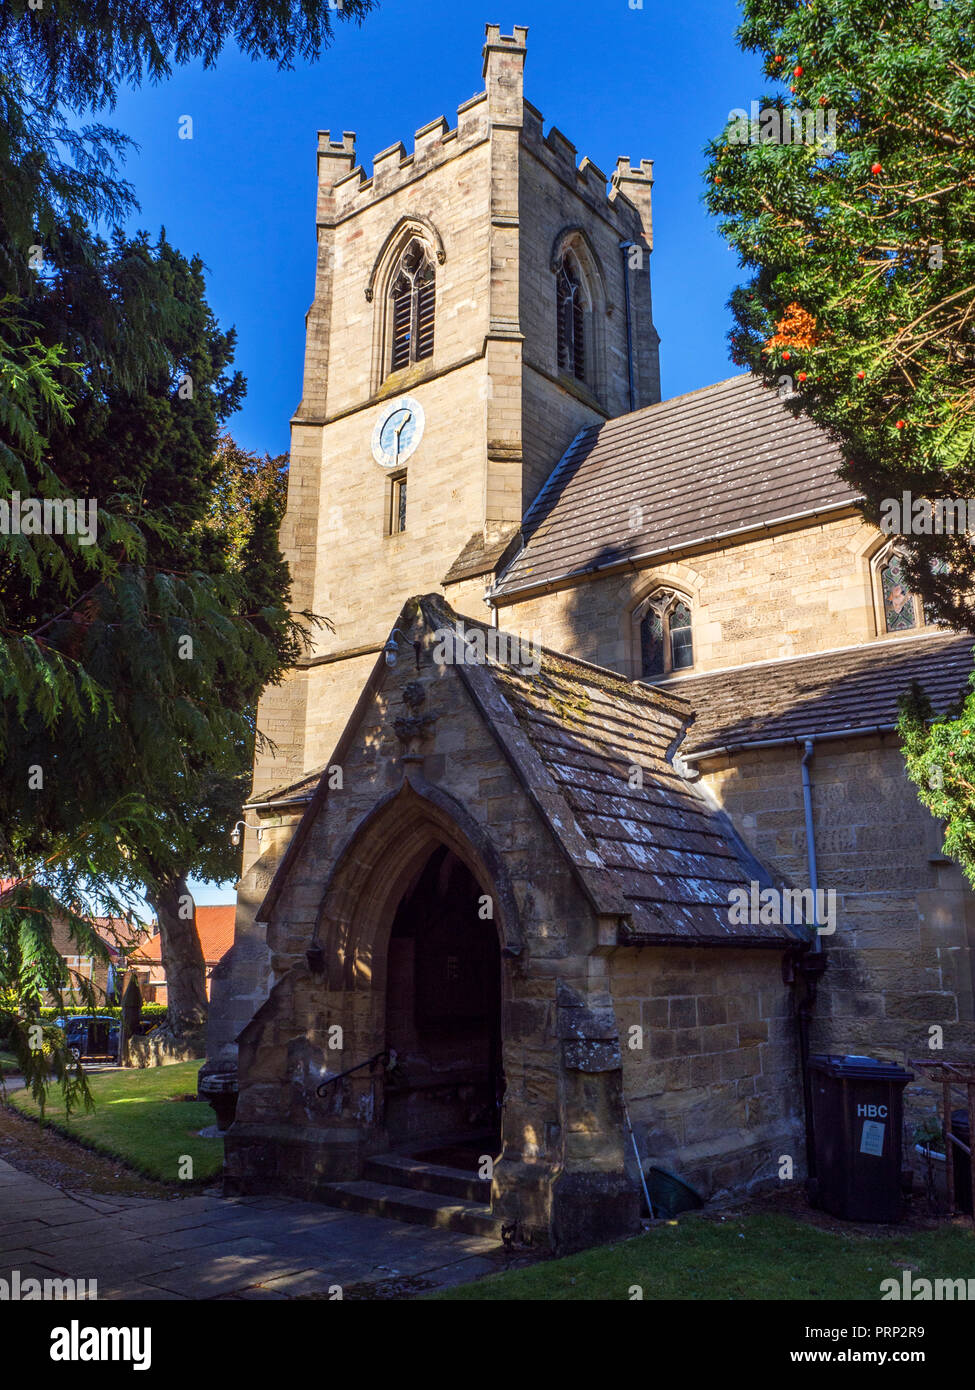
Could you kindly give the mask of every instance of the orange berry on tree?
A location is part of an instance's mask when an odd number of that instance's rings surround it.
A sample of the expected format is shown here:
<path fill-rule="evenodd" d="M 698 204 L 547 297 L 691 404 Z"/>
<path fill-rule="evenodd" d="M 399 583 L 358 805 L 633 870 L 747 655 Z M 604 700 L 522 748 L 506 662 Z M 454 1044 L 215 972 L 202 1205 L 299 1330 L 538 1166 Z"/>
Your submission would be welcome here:
<path fill-rule="evenodd" d="M 871 172 L 874 174 L 879 174 L 883 172 L 882 165 L 880 162 L 876 162 L 871 165 Z"/>
<path fill-rule="evenodd" d="M 800 372 L 798 375 L 798 380 L 801 382 L 805 382 L 807 378 L 807 374 L 804 372 Z"/>
<path fill-rule="evenodd" d="M 903 430 L 905 427 L 905 422 L 902 420 L 898 420 L 896 423 L 896 428 L 899 430 Z"/>
<path fill-rule="evenodd" d="M 794 69 L 794 75 L 799 78 L 803 73 L 803 68 L 801 65 L 797 65 Z"/>
<path fill-rule="evenodd" d="M 865 379 L 865 373 L 862 369 L 857 372 L 857 379 L 861 380 Z"/>

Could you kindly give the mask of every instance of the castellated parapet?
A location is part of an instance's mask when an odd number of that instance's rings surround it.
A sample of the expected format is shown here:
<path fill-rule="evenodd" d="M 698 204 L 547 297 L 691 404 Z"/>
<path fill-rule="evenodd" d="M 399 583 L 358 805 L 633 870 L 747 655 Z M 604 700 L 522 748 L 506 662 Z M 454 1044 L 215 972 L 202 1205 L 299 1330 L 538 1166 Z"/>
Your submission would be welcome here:
<path fill-rule="evenodd" d="M 458 106 L 456 124 L 451 128 L 443 115 L 416 130 L 410 151 L 400 140 L 373 156 L 371 177 L 356 160 L 355 132 L 344 132 L 340 141 L 333 141 L 329 131 L 319 132 L 318 169 L 319 191 L 318 225 L 330 227 L 423 178 L 434 168 L 465 153 L 490 138 L 493 127 L 520 128 L 522 143 L 558 178 L 602 215 L 616 213 L 621 230 L 650 240 L 649 193 L 653 183 L 652 161 L 645 158 L 635 170 L 626 157 L 619 159 L 612 180 L 587 156 L 579 160 L 576 146 L 554 125 L 545 134 L 543 114 L 522 96 L 522 70 L 526 49 L 527 29 L 515 25 L 513 36 L 502 36 L 497 25 L 488 25 L 484 54 L 486 89 Z"/>

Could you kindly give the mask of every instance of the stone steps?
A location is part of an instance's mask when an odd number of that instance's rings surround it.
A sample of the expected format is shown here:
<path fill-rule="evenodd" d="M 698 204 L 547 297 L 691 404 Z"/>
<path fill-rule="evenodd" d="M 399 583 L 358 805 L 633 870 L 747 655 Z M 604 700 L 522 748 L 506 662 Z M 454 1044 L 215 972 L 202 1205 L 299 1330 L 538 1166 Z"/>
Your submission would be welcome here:
<path fill-rule="evenodd" d="M 486 1206 L 490 1203 L 491 1182 L 460 1169 L 432 1163 L 403 1154 L 390 1153 L 373 1157 L 365 1165 L 364 1178 L 376 1183 L 457 1198 L 465 1202 Z"/>
<path fill-rule="evenodd" d="M 326 1204 L 361 1213 L 433 1227 L 500 1239 L 501 1218 L 493 1216 L 488 1205 L 458 1198 L 447 1194 L 414 1189 L 388 1183 L 361 1180 L 330 1184 L 321 1191 L 321 1197 Z M 468 1177 L 460 1170 L 455 1170 L 460 1178 Z"/>
<path fill-rule="evenodd" d="M 501 1240 L 501 1219 L 492 1215 L 490 1208 L 491 1181 L 478 1178 L 468 1163 L 466 1151 L 462 1151 L 463 1168 L 435 1162 L 403 1153 L 389 1153 L 372 1156 L 367 1162 L 361 1180 L 328 1184 L 322 1195 L 327 1204 L 366 1214 Z M 433 1155 L 443 1158 L 453 1158 L 450 1144 L 444 1140 Z"/>

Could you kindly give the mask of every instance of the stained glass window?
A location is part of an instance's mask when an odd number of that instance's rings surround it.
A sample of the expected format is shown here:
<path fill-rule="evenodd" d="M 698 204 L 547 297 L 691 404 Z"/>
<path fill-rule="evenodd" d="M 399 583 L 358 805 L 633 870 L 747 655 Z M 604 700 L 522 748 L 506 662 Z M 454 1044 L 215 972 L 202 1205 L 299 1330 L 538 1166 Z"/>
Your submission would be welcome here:
<path fill-rule="evenodd" d="M 688 606 L 681 602 L 677 602 L 669 613 L 669 623 L 671 650 L 671 665 L 674 670 L 690 667 L 693 663 L 691 617 Z"/>
<path fill-rule="evenodd" d="M 643 676 L 663 675 L 665 670 L 663 617 L 653 608 L 649 608 L 640 624 L 641 644 L 641 667 Z"/>
<path fill-rule="evenodd" d="M 886 630 L 892 632 L 911 629 L 917 625 L 914 599 L 904 570 L 902 557 L 894 552 L 881 571 L 881 579 Z"/>
<path fill-rule="evenodd" d="M 691 616 L 689 605 L 665 592 L 648 608 L 640 624 L 641 650 L 641 671 L 644 678 L 664 675 L 670 670 L 684 669 L 693 665 Z"/>

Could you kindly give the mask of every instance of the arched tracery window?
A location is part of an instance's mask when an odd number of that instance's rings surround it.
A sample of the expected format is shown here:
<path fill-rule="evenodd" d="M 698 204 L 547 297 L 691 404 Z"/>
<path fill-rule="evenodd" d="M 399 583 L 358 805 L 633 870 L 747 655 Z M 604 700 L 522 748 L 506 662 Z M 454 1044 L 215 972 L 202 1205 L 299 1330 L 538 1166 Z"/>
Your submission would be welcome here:
<path fill-rule="evenodd" d="M 584 382 L 587 378 L 587 362 L 585 320 L 585 301 L 582 279 L 577 262 L 569 250 L 562 255 L 556 276 L 557 314 L 557 344 L 559 368 Z"/>
<path fill-rule="evenodd" d="M 882 613 L 882 630 L 889 633 L 903 632 L 933 624 L 938 620 L 933 610 L 913 588 L 906 570 L 903 552 L 893 547 L 889 547 L 879 553 L 874 562 L 879 593 L 878 598 Z M 931 560 L 932 571 L 937 574 L 947 573 L 949 568 L 943 560 Z"/>
<path fill-rule="evenodd" d="M 640 619 L 640 664 L 642 677 L 650 679 L 692 667 L 694 663 L 691 610 L 688 601 L 671 590 L 663 590 L 651 596 Z"/>
<path fill-rule="evenodd" d="M 403 251 L 391 280 L 389 295 L 390 307 L 390 349 L 389 370 L 395 371 L 432 356 L 434 350 L 435 270 L 433 260 L 420 238 L 413 238 Z"/>

